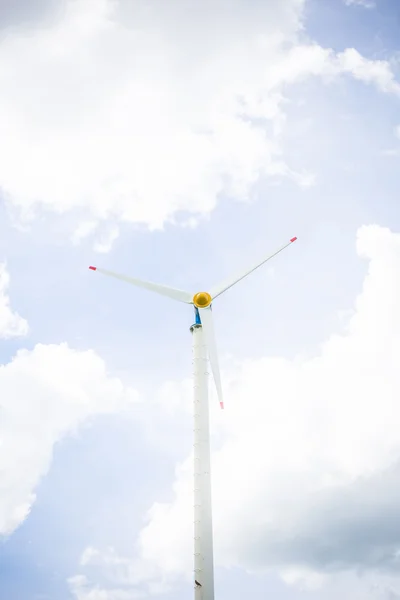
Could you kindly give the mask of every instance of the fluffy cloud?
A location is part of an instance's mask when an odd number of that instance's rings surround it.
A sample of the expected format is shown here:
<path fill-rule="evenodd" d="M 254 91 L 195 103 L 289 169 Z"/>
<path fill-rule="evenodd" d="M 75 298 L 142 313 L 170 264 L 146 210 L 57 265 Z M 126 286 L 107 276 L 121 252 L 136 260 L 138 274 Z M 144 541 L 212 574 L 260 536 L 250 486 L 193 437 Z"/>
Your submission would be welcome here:
<path fill-rule="evenodd" d="M 28 332 L 28 322 L 11 309 L 10 304 L 10 300 L 7 292 L 9 287 L 10 277 L 5 263 L 0 263 L 0 338 L 8 338 L 26 335 Z"/>
<path fill-rule="evenodd" d="M 166 220 L 180 219 L 187 223 L 213 210 L 220 194 L 245 201 L 259 177 L 289 177 L 301 185 L 310 185 L 314 178 L 308 173 L 299 173 L 285 163 L 280 136 L 285 123 L 284 94 L 287 85 L 313 75 L 331 78 L 346 72 L 387 92 L 400 92 L 387 62 L 367 60 L 351 49 L 339 55 L 315 45 L 298 45 L 304 0 L 286 0 L 248 4 L 246 0 L 202 2 L 197 9 L 180 0 L 165 3 L 161 0 L 128 2 L 107 0 L 68 0 L 57 18 L 39 28 L 13 30 L 0 41 L 0 187 L 8 202 L 28 219 L 40 207 L 59 213 L 74 211 L 78 218 L 74 241 L 93 234 L 106 219 L 115 223 L 102 234 L 96 250 L 107 251 L 118 233 L 116 222 L 142 223 L 151 228 L 161 227 Z"/>
<path fill-rule="evenodd" d="M 74 431 L 87 419 L 95 415 L 112 413 L 127 408 L 137 397 L 134 391 L 125 388 L 119 380 L 111 377 L 107 374 L 104 362 L 92 351 L 76 351 L 65 345 L 43 345 L 39 344 L 32 351 L 20 350 L 11 362 L 0 366 L 0 463 L 1 483 L 0 506 L 0 536 L 12 533 L 26 517 L 35 499 L 35 488 L 50 466 L 54 444 L 68 434 Z"/>
<path fill-rule="evenodd" d="M 375 1 L 371 0 L 344 0 L 345 5 L 348 6 L 359 6 L 368 9 L 372 9 L 376 7 L 376 5 Z"/>
<path fill-rule="evenodd" d="M 107 590 L 99 587 L 95 588 L 90 588 L 87 579 L 83 576 L 77 576 L 69 579 L 69 583 L 71 591 L 75 596 L 77 600 L 138 600 L 145 597 L 144 595 L 127 590 L 117 589 L 111 589 Z"/>
<path fill-rule="evenodd" d="M 274 569 L 289 583 L 317 586 L 336 574 L 350 572 L 392 576 L 395 582 L 400 560 L 400 528 L 397 515 L 400 498 L 400 312 L 400 235 L 378 226 L 363 226 L 357 233 L 357 253 L 368 262 L 368 271 L 345 330 L 332 336 L 322 345 L 319 356 L 292 360 L 276 357 L 268 357 L 238 365 L 224 377 L 228 389 L 225 415 L 214 414 L 213 425 L 219 443 L 213 454 L 213 482 L 215 511 L 216 563 L 222 567 L 239 566 L 252 571 Z M 120 583 L 141 589 L 144 582 L 171 582 L 192 572 L 192 500 L 191 461 L 190 457 L 177 470 L 172 503 L 155 503 L 148 514 L 148 523 L 140 532 L 135 560 L 120 558 L 112 549 L 105 553 L 92 548 L 84 554 L 83 563 L 107 572 L 114 585 Z M 394 598 L 395 588 L 380 579 L 371 598 Z"/>

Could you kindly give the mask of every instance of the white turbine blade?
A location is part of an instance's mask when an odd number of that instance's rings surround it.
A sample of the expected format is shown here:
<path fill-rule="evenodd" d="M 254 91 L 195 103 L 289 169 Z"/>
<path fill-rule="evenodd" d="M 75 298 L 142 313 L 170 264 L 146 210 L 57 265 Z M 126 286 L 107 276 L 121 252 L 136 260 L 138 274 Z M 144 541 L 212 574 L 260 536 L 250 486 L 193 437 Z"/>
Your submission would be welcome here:
<path fill-rule="evenodd" d="M 258 268 L 289 246 L 295 241 L 297 240 L 297 237 L 293 237 L 290 241 L 273 253 L 240 273 L 238 273 L 234 276 L 218 285 L 211 289 L 210 294 L 213 299 L 214 299 L 226 291 Z"/>
<path fill-rule="evenodd" d="M 224 407 L 222 389 L 221 380 L 215 334 L 211 306 L 203 309 L 199 309 L 200 318 L 207 348 L 207 350 L 215 384 L 220 405 L 223 410 Z"/>
<path fill-rule="evenodd" d="M 125 276 L 105 269 L 90 266 L 89 269 L 120 280 L 131 284 L 157 293 L 161 295 L 166 296 L 175 300 L 189 304 L 192 303 L 192 294 L 184 291 L 159 284 Z"/>

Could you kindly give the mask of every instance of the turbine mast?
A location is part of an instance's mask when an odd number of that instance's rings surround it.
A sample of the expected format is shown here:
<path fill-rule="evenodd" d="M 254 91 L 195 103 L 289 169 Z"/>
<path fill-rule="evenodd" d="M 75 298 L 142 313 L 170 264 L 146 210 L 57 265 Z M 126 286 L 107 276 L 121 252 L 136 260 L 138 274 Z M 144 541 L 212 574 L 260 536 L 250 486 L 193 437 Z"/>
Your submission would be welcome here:
<path fill-rule="evenodd" d="M 214 288 L 209 292 L 198 292 L 194 296 L 188 292 L 151 282 L 129 277 L 110 271 L 90 266 L 90 269 L 129 283 L 183 303 L 195 305 L 195 322 L 190 329 L 192 333 L 193 351 L 194 408 L 194 566 L 195 600 L 214 600 L 214 570 L 211 484 L 209 408 L 208 401 L 208 358 L 210 364 L 221 408 L 223 408 L 223 398 L 217 348 L 215 338 L 211 308 L 212 301 L 225 292 L 273 257 L 292 244 L 298 238 L 294 237 L 287 243 L 272 254 L 262 259 Z"/>
<path fill-rule="evenodd" d="M 214 600 L 214 575 L 211 485 L 210 446 L 209 407 L 208 402 L 208 372 L 207 349 L 201 324 L 197 309 L 195 309 L 196 322 L 190 329 L 192 333 L 193 351 L 194 410 L 194 577 L 195 583 L 194 600 Z"/>

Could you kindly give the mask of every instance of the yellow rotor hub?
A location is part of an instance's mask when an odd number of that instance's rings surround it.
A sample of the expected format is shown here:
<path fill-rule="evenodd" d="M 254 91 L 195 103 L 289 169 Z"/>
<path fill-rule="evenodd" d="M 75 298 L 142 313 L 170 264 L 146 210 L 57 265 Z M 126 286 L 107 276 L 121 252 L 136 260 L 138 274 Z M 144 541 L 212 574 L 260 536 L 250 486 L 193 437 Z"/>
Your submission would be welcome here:
<path fill-rule="evenodd" d="M 212 298 L 210 294 L 206 292 L 198 292 L 200 293 L 196 293 L 193 297 L 193 304 L 198 308 L 206 308 L 211 305 L 212 299 Z"/>

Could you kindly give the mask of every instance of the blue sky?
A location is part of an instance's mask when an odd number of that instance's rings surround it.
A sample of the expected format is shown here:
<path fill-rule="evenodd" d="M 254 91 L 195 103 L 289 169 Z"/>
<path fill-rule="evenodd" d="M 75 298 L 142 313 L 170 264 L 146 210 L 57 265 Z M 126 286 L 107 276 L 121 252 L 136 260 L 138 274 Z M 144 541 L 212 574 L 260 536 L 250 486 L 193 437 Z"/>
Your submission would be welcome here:
<path fill-rule="evenodd" d="M 210 285 L 297 235 L 298 242 L 213 305 L 227 410 L 220 415 L 211 389 L 215 518 L 216 598 L 337 599 L 391 600 L 400 597 L 396 566 L 400 537 L 396 524 L 399 495 L 398 460 L 400 326 L 396 308 L 400 293 L 400 216 L 398 196 L 400 145 L 399 9 L 394 1 L 358 2 L 296 0 L 193 3 L 190 11 L 184 2 L 91 0 L 31 3 L 22 0 L 0 13 L 0 260 L 0 449 L 0 536 L 0 585 L 6 600 L 131 600 L 142 597 L 180 600 L 191 594 L 191 402 L 190 309 L 88 271 L 91 264 L 194 291 Z"/>

